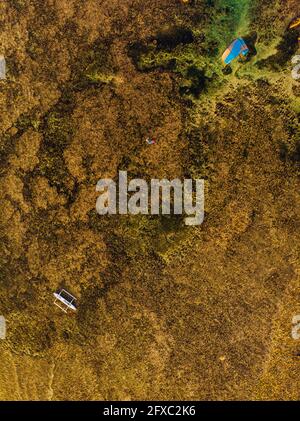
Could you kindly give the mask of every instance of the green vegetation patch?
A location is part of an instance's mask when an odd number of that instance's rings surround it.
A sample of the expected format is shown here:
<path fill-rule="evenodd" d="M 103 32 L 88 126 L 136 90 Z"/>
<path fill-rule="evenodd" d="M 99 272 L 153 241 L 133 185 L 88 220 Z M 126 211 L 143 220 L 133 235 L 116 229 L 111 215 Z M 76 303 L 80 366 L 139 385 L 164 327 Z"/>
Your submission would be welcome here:
<path fill-rule="evenodd" d="M 82 50 L 78 58 L 78 62 L 74 65 L 73 85 L 76 90 L 80 90 L 95 86 L 95 87 L 111 83 L 114 78 L 114 74 L 115 70 L 110 50 L 110 40 L 102 40 L 100 41 L 96 41 L 93 45 L 88 47 L 86 50 Z"/>
<path fill-rule="evenodd" d="M 71 117 L 75 104 L 72 94 L 68 91 L 62 94 L 62 97 L 59 102 L 45 117 L 41 129 L 43 136 L 43 142 L 40 151 L 40 162 L 38 169 L 39 174 L 45 176 L 49 181 L 50 185 L 57 187 L 59 191 L 68 192 L 68 189 L 66 181 L 69 177 L 69 173 L 65 163 L 63 154 L 65 149 L 70 142 L 74 132 L 74 125 Z"/>

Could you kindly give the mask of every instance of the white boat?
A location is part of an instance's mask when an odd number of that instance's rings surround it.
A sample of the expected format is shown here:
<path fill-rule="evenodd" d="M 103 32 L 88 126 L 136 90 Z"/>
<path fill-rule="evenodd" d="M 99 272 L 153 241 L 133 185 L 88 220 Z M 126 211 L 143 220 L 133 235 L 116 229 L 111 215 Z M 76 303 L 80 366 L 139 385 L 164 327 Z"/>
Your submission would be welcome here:
<path fill-rule="evenodd" d="M 65 290 L 63 288 L 59 293 L 55 292 L 54 292 L 53 296 L 54 295 L 56 299 L 54 302 L 54 304 L 58 306 L 60 308 L 65 312 L 67 312 L 68 309 L 71 309 L 75 311 L 77 310 L 74 304 L 73 304 L 76 300 L 77 299 Z M 65 305 L 63 306 L 59 305 L 59 302 L 63 304 Z"/>

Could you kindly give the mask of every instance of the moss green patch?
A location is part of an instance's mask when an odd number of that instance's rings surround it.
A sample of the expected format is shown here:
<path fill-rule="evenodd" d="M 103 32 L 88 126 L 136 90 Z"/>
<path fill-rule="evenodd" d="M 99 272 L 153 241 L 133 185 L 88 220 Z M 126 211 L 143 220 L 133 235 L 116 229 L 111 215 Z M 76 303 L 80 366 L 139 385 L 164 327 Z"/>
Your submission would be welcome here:
<path fill-rule="evenodd" d="M 276 54 L 274 54 L 267 58 L 259 61 L 257 64 L 258 68 L 262 69 L 266 68 L 273 71 L 280 71 L 292 58 L 296 54 L 298 47 L 298 37 L 299 35 L 297 31 L 293 31 L 289 30 L 291 31 L 286 31 L 284 35 L 278 45 Z"/>
<path fill-rule="evenodd" d="M 179 93 L 192 98 L 199 98 L 201 92 L 205 92 L 208 85 L 212 89 L 217 88 L 224 78 L 221 72 L 222 68 L 221 55 L 227 46 L 241 31 L 245 32 L 248 27 L 250 4 L 249 0 L 230 0 L 226 1 L 219 1 L 217 5 L 212 11 L 209 24 L 206 23 L 205 29 L 196 23 L 190 27 L 179 27 L 175 26 L 144 41 L 134 43 L 129 46 L 128 53 L 139 71 L 151 71 L 157 69 L 173 72 L 181 76 Z"/>
<path fill-rule="evenodd" d="M 203 55 L 199 53 L 198 44 L 192 35 L 188 38 L 189 42 L 178 43 L 181 37 L 175 35 L 178 33 L 173 29 L 168 36 L 168 41 L 159 42 L 159 33 L 154 40 L 147 41 L 143 44 L 139 43 L 132 44 L 129 48 L 129 54 L 136 66 L 141 71 L 150 71 L 158 69 L 174 72 L 182 77 L 180 91 L 181 95 L 190 95 L 197 98 L 204 89 L 210 77 L 214 74 L 207 65 L 207 61 Z M 172 43 L 169 39 L 173 35 L 175 39 Z M 177 31 L 185 33 L 180 27 Z"/>
<path fill-rule="evenodd" d="M 71 118 L 70 117 L 75 105 L 74 100 L 70 92 L 65 92 L 58 104 L 48 113 L 44 119 L 41 129 L 43 136 L 43 142 L 40 151 L 40 162 L 37 171 L 48 179 L 51 185 L 53 185 L 57 187 L 59 191 L 68 192 L 69 190 L 66 181 L 69 176 L 69 174 L 65 164 L 63 153 L 65 149 L 70 142 L 74 131 L 74 126 Z"/>
<path fill-rule="evenodd" d="M 97 41 L 91 46 L 85 50 L 82 51 L 77 63 L 74 65 L 73 85 L 74 89 L 82 90 L 94 86 L 100 86 L 104 84 L 108 84 L 113 81 L 115 69 L 113 65 L 113 61 L 111 56 L 109 40 L 104 41 Z"/>
<path fill-rule="evenodd" d="M 8 0 L 8 1 L 11 6 L 12 7 L 18 11 L 18 12 L 23 11 L 26 6 L 26 1 L 24 0 Z"/>

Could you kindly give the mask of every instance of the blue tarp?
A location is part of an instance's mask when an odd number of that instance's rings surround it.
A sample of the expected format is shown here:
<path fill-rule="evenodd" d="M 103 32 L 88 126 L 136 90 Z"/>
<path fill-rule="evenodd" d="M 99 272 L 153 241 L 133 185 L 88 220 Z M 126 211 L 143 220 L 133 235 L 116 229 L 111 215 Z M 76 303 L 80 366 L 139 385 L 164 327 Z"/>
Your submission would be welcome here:
<path fill-rule="evenodd" d="M 245 42 L 242 38 L 237 38 L 239 39 L 234 40 L 230 46 L 225 51 L 222 56 L 222 60 L 223 60 L 225 64 L 229 64 L 237 57 L 242 54 L 242 55 L 246 56 L 249 52 L 249 50 Z"/>

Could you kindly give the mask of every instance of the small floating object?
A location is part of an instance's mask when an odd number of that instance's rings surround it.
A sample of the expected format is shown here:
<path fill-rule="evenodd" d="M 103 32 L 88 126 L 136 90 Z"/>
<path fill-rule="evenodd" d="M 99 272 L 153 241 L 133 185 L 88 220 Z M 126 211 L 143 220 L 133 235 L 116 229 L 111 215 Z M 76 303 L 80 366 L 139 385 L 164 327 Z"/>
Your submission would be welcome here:
<path fill-rule="evenodd" d="M 6 321 L 4 317 L 5 316 L 0 316 L 0 339 L 5 339 L 6 335 Z"/>
<path fill-rule="evenodd" d="M 239 39 L 234 40 L 230 46 L 226 49 L 222 56 L 222 59 L 225 64 L 228 65 L 235 59 L 238 57 L 243 57 L 243 58 L 248 55 L 249 51 L 249 49 L 245 42 L 242 38 L 237 38 Z"/>
<path fill-rule="evenodd" d="M 300 27 L 300 17 L 296 17 L 298 18 L 293 19 L 289 26 L 289 29 L 295 29 L 299 27 Z"/>
<path fill-rule="evenodd" d="M 6 63 L 5 59 L 3 55 L 0 55 L 0 80 L 2 80 L 6 79 Z"/>
<path fill-rule="evenodd" d="M 66 313 L 67 313 L 68 309 L 74 310 L 75 311 L 77 310 L 74 304 L 75 304 L 76 298 L 65 290 L 61 289 L 59 293 L 55 292 L 54 295 L 56 299 L 55 298 L 54 304 L 57 306 Z"/>
<path fill-rule="evenodd" d="M 296 17 L 298 18 L 293 19 L 291 23 L 289 25 L 289 29 L 298 29 L 296 28 L 300 29 L 300 17 Z M 298 41 L 300 45 L 300 37 L 298 37 Z"/>
<path fill-rule="evenodd" d="M 150 146 L 151 145 L 156 143 L 156 140 L 152 138 L 147 137 L 149 138 L 146 139 L 146 144 L 147 142 Z"/>

